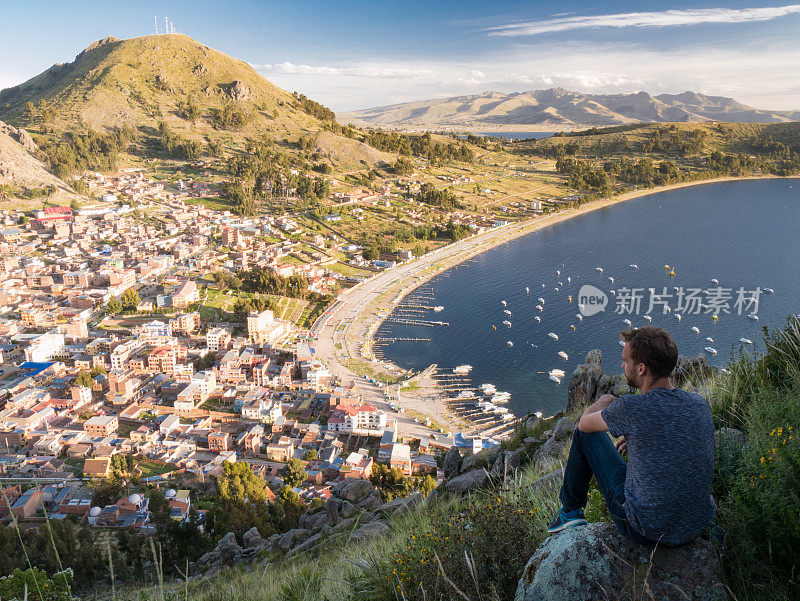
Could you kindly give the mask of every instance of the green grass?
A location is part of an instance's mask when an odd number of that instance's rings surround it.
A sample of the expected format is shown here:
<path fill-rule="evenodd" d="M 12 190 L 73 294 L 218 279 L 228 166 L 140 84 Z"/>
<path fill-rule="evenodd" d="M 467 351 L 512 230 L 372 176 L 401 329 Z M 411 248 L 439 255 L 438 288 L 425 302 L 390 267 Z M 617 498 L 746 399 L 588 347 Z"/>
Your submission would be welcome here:
<path fill-rule="evenodd" d="M 220 211 L 232 211 L 235 206 L 233 202 L 228 199 L 217 197 L 200 197 L 194 198 L 186 199 L 186 203 L 192 205 L 201 205 L 209 209 Z"/>
<path fill-rule="evenodd" d="M 142 470 L 141 477 L 144 478 L 150 477 L 167 473 L 175 470 L 175 466 L 166 466 L 147 460 L 139 460 L 134 463 Z"/>

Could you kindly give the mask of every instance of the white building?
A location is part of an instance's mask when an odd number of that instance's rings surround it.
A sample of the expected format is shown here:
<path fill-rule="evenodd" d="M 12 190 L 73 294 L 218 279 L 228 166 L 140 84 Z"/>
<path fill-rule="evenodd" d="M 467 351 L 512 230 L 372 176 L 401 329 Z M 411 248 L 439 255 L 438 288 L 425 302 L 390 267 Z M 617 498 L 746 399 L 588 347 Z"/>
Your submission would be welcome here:
<path fill-rule="evenodd" d="M 227 329 L 220 327 L 216 327 L 208 329 L 206 336 L 206 343 L 208 348 L 215 353 L 227 349 L 231 339 L 231 333 Z"/>
<path fill-rule="evenodd" d="M 65 343 L 65 339 L 63 334 L 56 332 L 50 332 L 40 335 L 30 340 L 29 346 L 25 350 L 25 355 L 26 361 L 33 362 L 45 362 L 49 360 L 63 349 Z"/>
<path fill-rule="evenodd" d="M 285 335 L 289 333 L 290 329 L 288 322 L 276 319 L 272 311 L 267 309 L 261 312 L 251 312 L 248 316 L 248 334 L 253 343 L 260 344 L 272 344 Z"/>

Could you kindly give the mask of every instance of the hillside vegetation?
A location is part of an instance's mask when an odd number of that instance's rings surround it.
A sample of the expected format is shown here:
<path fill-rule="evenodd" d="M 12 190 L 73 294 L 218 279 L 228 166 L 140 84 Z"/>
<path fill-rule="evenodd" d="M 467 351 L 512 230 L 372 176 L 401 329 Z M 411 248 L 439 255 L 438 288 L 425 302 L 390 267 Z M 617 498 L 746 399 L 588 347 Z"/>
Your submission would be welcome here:
<path fill-rule="evenodd" d="M 202 601 L 277 600 L 446 600 L 511 599 L 523 566 L 546 535 L 546 524 L 559 505 L 557 491 L 531 486 L 544 472 L 537 461 L 528 461 L 511 481 L 495 483 L 489 489 L 458 498 L 440 494 L 434 502 L 422 503 L 389 521 L 389 533 L 369 542 L 351 543 L 347 538 L 308 555 L 299 555 L 288 560 L 273 553 L 252 569 L 232 568 L 215 577 L 184 584 L 129 589 L 118 595 L 124 598 L 163 598 L 164 594 Z M 709 400 L 716 429 L 735 428 L 742 434 L 727 434 L 718 439 L 713 491 L 718 507 L 716 521 L 727 533 L 715 543 L 721 555 L 724 582 L 730 596 L 738 601 L 786 601 L 797 598 L 796 550 L 800 544 L 800 523 L 795 519 L 800 509 L 800 439 L 795 435 L 800 425 L 800 320 L 792 316 L 783 330 L 764 331 L 765 352 L 759 354 L 742 351 L 724 371 L 682 382 L 682 387 L 699 390 Z M 533 457 L 540 443 L 532 442 L 555 423 L 552 419 L 529 429 L 522 426 L 505 448 L 524 448 L 523 456 Z M 592 489 L 586 514 L 590 521 L 609 521 L 600 492 Z"/>

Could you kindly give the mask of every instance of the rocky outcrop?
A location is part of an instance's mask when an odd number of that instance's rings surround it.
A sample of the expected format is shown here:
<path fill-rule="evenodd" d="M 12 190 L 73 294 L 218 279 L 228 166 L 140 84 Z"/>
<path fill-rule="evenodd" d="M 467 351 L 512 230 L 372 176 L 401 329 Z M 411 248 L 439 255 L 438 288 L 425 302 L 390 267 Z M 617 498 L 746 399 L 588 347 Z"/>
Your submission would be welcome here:
<path fill-rule="evenodd" d="M 680 356 L 671 376 L 672 382 L 679 386 L 688 379 L 700 379 L 705 378 L 715 369 L 708 365 L 706 356 L 701 354 L 692 357 Z"/>
<path fill-rule="evenodd" d="M 489 474 L 485 468 L 479 468 L 457 476 L 448 481 L 443 484 L 444 491 L 455 494 L 464 494 L 470 491 L 480 489 L 489 483 Z"/>
<path fill-rule="evenodd" d="M 268 553 L 278 553 L 286 557 L 292 557 L 300 553 L 313 551 L 328 540 L 340 540 L 361 541 L 387 533 L 388 527 L 384 521 L 405 511 L 422 501 L 422 495 L 418 493 L 384 502 L 375 488 L 369 481 L 361 479 L 346 479 L 333 487 L 330 496 L 323 507 L 303 514 L 299 519 L 297 528 L 281 534 L 276 534 L 264 539 L 255 527 L 245 532 L 240 546 L 234 533 L 230 532 L 223 536 L 215 549 L 202 556 L 197 562 L 194 575 L 214 575 L 225 567 L 253 562 Z"/>
<path fill-rule="evenodd" d="M 545 540 L 525 567 L 516 592 L 515 601 L 592 601 L 597 599 L 669 601 L 673 600 L 722 601 L 726 598 L 724 587 L 720 579 L 720 566 L 717 554 L 710 542 L 701 539 L 677 548 L 644 546 L 627 539 L 611 523 L 596 523 L 567 529 Z"/>
<path fill-rule="evenodd" d="M 562 457 L 571 444 L 572 435 L 576 425 L 573 421 L 565 417 L 558 421 L 551 434 L 534 455 L 534 462 L 541 473 L 547 473 L 552 471 L 562 465 Z"/>
<path fill-rule="evenodd" d="M 568 388 L 568 398 L 566 410 L 567 413 L 583 409 L 594 401 L 599 381 L 603 375 L 602 366 L 602 354 L 599 349 L 595 349 L 588 352 L 584 363 L 577 367 L 571 377 Z"/>
<path fill-rule="evenodd" d="M 227 87 L 226 92 L 230 99 L 236 101 L 248 101 L 252 96 L 252 91 L 248 85 L 241 81 L 238 80 L 233 82 Z"/>
<path fill-rule="evenodd" d="M 462 458 L 458 447 L 452 446 L 445 456 L 443 462 L 442 467 L 445 479 L 448 479 L 458 474 L 461 468 Z"/>

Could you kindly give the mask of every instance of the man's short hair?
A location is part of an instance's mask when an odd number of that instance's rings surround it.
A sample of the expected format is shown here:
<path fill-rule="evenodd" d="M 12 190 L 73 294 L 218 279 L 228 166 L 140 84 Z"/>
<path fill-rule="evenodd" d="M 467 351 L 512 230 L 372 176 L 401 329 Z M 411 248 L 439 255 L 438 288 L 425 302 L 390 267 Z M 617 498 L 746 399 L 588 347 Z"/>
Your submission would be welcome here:
<path fill-rule="evenodd" d="M 645 364 L 655 379 L 669 377 L 674 369 L 678 359 L 677 345 L 669 333 L 657 326 L 644 326 L 639 328 L 629 328 L 621 333 L 622 338 L 630 349 L 630 355 L 634 362 Z"/>

